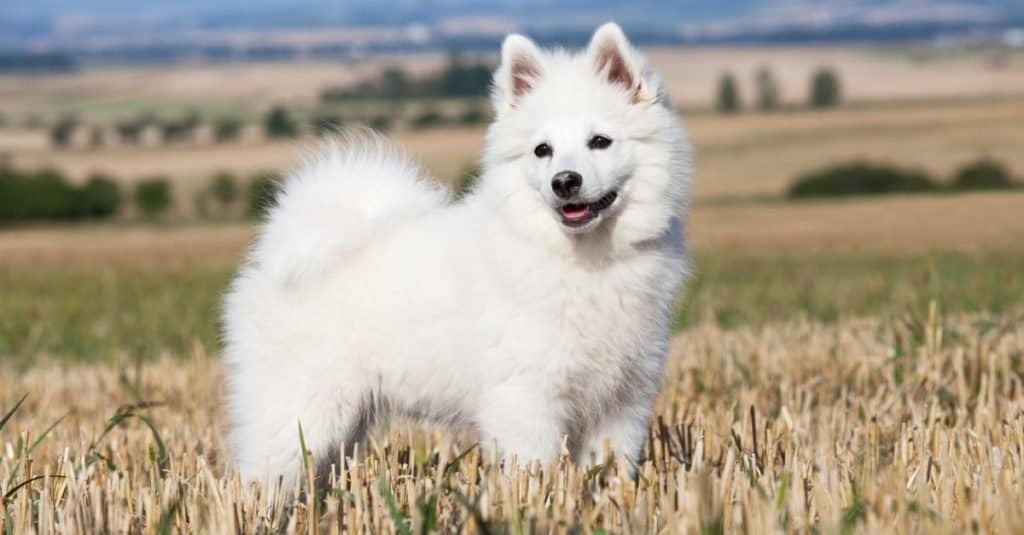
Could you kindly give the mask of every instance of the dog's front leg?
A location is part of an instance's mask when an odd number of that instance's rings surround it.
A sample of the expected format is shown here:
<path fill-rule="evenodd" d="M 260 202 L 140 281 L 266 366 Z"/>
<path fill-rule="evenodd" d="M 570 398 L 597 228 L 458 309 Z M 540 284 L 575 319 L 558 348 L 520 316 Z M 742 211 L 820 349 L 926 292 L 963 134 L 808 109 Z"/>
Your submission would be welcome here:
<path fill-rule="evenodd" d="M 639 396 L 633 402 L 619 407 L 613 412 L 603 417 L 588 434 L 588 437 L 576 460 L 579 465 L 586 466 L 611 462 L 617 466 L 619 474 L 634 477 L 648 427 L 651 396 Z M 608 449 L 615 459 L 605 458 Z"/>
<path fill-rule="evenodd" d="M 500 456 L 508 463 L 515 457 L 520 467 L 536 459 L 546 462 L 556 458 L 560 451 L 560 440 L 564 432 L 561 408 L 541 394 L 535 386 L 518 383 L 507 383 L 489 391 L 477 415 L 477 426 L 481 434 L 483 450 L 488 451 L 496 443 Z"/>

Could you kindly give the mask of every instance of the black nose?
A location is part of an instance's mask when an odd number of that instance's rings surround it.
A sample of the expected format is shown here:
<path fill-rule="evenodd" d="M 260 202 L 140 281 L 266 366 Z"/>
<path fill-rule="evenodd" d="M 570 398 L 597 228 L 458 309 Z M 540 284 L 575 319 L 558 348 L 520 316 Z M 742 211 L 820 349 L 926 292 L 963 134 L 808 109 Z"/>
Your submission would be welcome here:
<path fill-rule="evenodd" d="M 568 199 L 576 195 L 580 190 L 582 183 L 582 176 L 574 171 L 567 170 L 555 174 L 552 180 L 552 190 L 557 196 L 563 199 Z"/>

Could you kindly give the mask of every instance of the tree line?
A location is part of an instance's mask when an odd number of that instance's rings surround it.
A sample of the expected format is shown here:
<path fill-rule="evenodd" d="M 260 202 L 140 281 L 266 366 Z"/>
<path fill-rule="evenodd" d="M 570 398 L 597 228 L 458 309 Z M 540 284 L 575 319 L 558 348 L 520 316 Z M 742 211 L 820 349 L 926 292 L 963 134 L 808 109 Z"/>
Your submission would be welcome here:
<path fill-rule="evenodd" d="M 940 182 L 924 170 L 904 168 L 885 164 L 860 161 L 836 164 L 801 175 L 791 184 L 786 193 L 787 198 L 794 199 L 872 195 L 959 192 L 1018 189 L 1023 185 L 1015 179 L 1005 165 L 990 158 L 981 158 L 962 166 L 954 172 L 950 180 L 944 183 Z"/>
<path fill-rule="evenodd" d="M 78 221 L 110 219 L 126 213 L 130 202 L 139 217 L 149 220 L 160 220 L 173 208 L 176 201 L 171 180 L 163 176 L 152 176 L 139 179 L 127 187 L 112 177 L 102 173 L 95 173 L 80 184 L 71 183 L 59 170 L 47 169 L 32 171 L 22 171 L 5 164 L 0 167 L 0 224 L 39 221 Z M 202 218 L 214 218 L 259 217 L 273 204 L 280 178 L 276 172 L 264 171 L 243 180 L 228 172 L 215 173 L 204 187 L 195 192 L 195 213 Z"/>
<path fill-rule="evenodd" d="M 817 109 L 836 107 L 841 103 L 842 95 L 840 79 L 833 69 L 823 67 L 816 70 L 812 75 L 809 83 L 806 101 L 806 107 Z M 762 111 L 773 111 L 781 108 L 780 90 L 779 85 L 772 71 L 765 66 L 755 72 L 754 81 L 756 94 L 755 107 Z M 737 113 L 743 109 L 738 80 L 731 72 L 725 72 L 719 78 L 716 97 L 716 109 L 723 113 Z"/>

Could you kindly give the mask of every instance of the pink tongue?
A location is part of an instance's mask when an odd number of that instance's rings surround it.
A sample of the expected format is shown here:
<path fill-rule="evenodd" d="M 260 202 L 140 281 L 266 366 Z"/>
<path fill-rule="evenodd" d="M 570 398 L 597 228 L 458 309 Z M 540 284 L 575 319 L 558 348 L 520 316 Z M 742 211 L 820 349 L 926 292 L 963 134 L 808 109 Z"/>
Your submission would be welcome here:
<path fill-rule="evenodd" d="M 586 217 L 588 211 L 586 206 L 584 205 L 579 207 L 573 206 L 566 206 L 562 208 L 562 212 L 563 216 L 567 219 L 573 220 L 580 219 Z"/>

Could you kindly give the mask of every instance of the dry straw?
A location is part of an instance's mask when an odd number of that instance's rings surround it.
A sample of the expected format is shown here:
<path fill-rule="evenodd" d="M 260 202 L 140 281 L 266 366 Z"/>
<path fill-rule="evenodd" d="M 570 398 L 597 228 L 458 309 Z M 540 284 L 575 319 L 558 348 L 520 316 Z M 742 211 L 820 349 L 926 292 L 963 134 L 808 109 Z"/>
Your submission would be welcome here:
<path fill-rule="evenodd" d="M 681 333 L 674 345 L 637 480 L 622 478 L 611 469 L 578 469 L 564 460 L 551 464 L 497 465 L 489 448 L 472 447 L 472 435 L 396 422 L 383 422 L 364 452 L 349 460 L 335 459 L 339 471 L 326 488 L 313 488 L 312 477 L 271 496 L 241 484 L 226 462 L 220 401 L 220 367 L 199 348 L 186 358 L 166 358 L 137 367 L 42 364 L 23 372 L 4 370 L 0 384 L 4 414 L 25 394 L 29 395 L 3 427 L 0 466 L 3 532 L 151 533 L 346 532 L 405 533 L 466 531 L 687 533 L 809 531 L 925 533 L 966 531 L 1019 532 L 1024 522 L 1024 327 L 1017 317 L 976 315 L 939 319 L 933 309 L 921 318 L 843 320 L 835 326 L 798 322 L 724 332 L 708 324 Z M 304 499 L 316 492 L 323 500 Z"/>

